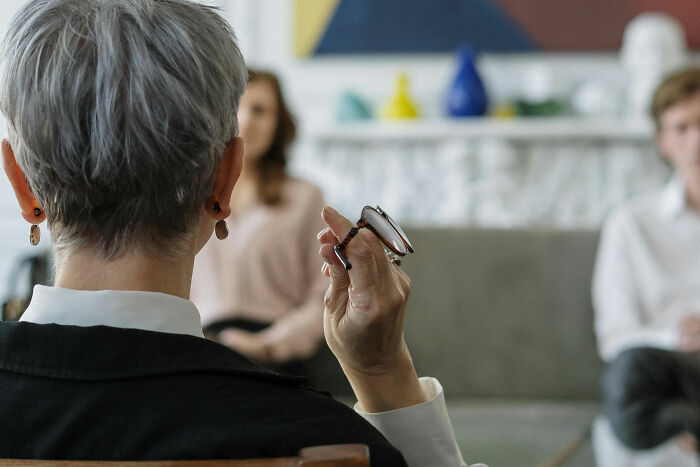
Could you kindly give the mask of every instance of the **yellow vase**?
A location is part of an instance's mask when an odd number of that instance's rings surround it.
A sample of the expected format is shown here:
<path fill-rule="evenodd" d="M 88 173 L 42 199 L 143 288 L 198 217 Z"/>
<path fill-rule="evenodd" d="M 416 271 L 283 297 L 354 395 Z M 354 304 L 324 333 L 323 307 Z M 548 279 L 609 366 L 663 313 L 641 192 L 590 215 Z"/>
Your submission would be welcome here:
<path fill-rule="evenodd" d="M 395 94 L 382 107 L 379 114 L 380 118 L 384 120 L 414 119 L 419 117 L 419 112 L 417 106 L 411 98 L 408 91 L 408 77 L 404 74 L 399 74 L 396 78 L 396 82 Z"/>

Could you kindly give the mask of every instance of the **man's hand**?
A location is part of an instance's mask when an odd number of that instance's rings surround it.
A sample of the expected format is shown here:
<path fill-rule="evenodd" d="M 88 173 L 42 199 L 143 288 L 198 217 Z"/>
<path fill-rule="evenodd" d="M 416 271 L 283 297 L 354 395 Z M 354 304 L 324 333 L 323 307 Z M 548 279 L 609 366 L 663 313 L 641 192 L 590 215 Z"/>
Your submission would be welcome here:
<path fill-rule="evenodd" d="M 677 445 L 687 452 L 695 455 L 698 451 L 698 445 L 697 441 L 693 435 L 687 432 L 679 435 L 675 438 Z"/>
<path fill-rule="evenodd" d="M 330 284 L 325 296 L 324 330 L 327 343 L 339 361 L 353 388 L 363 410 L 369 412 L 385 411 L 420 403 L 425 401 L 409 352 L 404 340 L 403 329 L 406 304 L 411 286 L 409 277 L 398 267 L 392 264 L 386 256 L 383 245 L 375 235 L 367 229 L 360 230 L 344 250 L 353 267 L 347 272 L 333 251 L 333 246 L 341 241 L 353 226 L 351 222 L 327 206 L 321 215 L 328 228 L 319 234 L 320 252 L 326 263 L 322 271 L 330 278 Z"/>
<path fill-rule="evenodd" d="M 681 350 L 691 352 L 700 350 L 700 314 L 692 314 L 685 317 L 680 323 L 680 336 L 678 344 L 678 348 Z"/>

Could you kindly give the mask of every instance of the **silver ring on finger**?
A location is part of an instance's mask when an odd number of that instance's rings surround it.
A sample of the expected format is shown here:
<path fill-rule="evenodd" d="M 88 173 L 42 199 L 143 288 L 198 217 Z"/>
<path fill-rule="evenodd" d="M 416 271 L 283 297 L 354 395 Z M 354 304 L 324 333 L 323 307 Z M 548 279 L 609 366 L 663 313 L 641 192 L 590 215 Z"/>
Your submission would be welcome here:
<path fill-rule="evenodd" d="M 391 251 L 386 251 L 386 254 L 391 263 L 396 265 L 397 266 L 401 266 L 401 257 L 395 253 Z"/>

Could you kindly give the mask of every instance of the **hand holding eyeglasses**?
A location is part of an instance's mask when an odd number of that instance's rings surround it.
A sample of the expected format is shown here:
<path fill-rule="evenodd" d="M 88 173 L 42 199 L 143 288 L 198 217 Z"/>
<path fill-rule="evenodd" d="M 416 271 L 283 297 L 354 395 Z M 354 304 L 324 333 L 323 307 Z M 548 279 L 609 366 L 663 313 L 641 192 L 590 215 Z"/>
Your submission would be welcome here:
<path fill-rule="evenodd" d="M 325 296 L 324 331 L 329 346 L 339 361 L 350 382 L 363 410 L 370 412 L 385 411 L 420 403 L 426 400 L 421 388 L 404 338 L 403 329 L 406 305 L 411 286 L 409 277 L 389 260 L 379 237 L 369 229 L 357 230 L 351 241 L 343 242 L 342 257 L 353 266 L 349 270 L 337 253 L 337 245 L 354 227 L 350 221 L 331 208 L 325 207 L 321 216 L 329 227 L 319 234 L 320 252 L 325 261 L 323 271 L 330 279 L 330 284 Z"/>

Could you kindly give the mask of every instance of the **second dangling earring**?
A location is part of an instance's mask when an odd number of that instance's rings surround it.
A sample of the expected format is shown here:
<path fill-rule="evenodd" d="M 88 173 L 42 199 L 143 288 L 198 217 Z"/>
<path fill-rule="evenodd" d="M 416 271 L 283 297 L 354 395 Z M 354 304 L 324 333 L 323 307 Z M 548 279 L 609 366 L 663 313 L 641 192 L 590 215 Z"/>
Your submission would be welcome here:
<path fill-rule="evenodd" d="M 223 240 L 227 238 L 228 234 L 229 234 L 227 226 L 226 221 L 221 219 L 216 222 L 215 226 L 215 230 L 216 236 L 219 240 Z M 221 208 L 218 202 L 215 202 L 213 208 L 216 213 L 221 213 Z"/>
<path fill-rule="evenodd" d="M 30 245 L 35 246 L 39 244 L 41 236 L 40 228 L 38 224 L 33 224 L 30 228 Z M 34 208 L 34 214 L 36 217 L 40 217 L 43 211 L 39 208 Z"/>
<path fill-rule="evenodd" d="M 40 230 L 39 225 L 35 224 L 33 224 L 30 228 L 30 243 L 32 246 L 36 246 L 39 244 L 40 240 Z"/>

